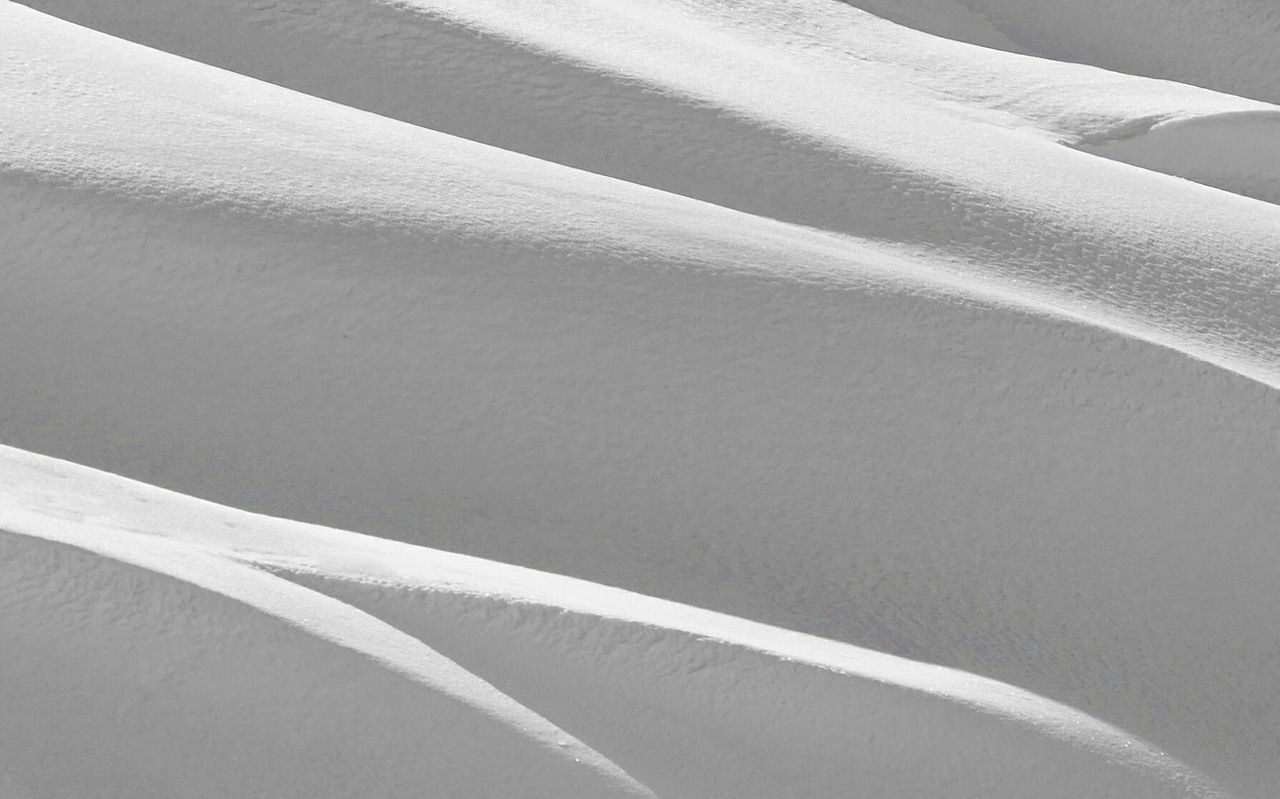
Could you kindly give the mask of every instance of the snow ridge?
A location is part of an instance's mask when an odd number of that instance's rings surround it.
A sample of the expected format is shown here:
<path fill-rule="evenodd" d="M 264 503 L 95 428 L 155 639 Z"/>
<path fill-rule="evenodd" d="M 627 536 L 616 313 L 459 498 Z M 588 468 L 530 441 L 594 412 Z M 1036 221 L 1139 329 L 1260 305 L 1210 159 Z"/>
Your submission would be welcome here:
<path fill-rule="evenodd" d="M 730 791 L 742 796 L 822 796 L 859 787 L 925 796 L 1074 796 L 1081 790 L 1137 796 L 1226 796 L 1203 777 L 1140 740 L 1067 707 L 993 681 L 565 578 L 461 556 L 238 512 L 53 460 L 5 449 L 0 545 L 4 550 L 0 628 L 19 648 L 4 684 L 24 683 L 34 668 L 45 674 L 45 690 L 25 699 L 10 693 L 1 733 L 9 775 L 40 792 L 102 790 L 159 796 L 192 785 L 232 795 L 339 796 L 355 785 L 381 796 L 414 795 L 416 780 L 429 779 L 437 790 L 471 796 L 654 796 L 608 761 L 423 644 L 437 641 L 615 752 L 665 796 Z M 73 741 L 21 740 L 40 713 L 77 732 Z M 134 697 L 145 716 L 121 721 L 97 706 L 104 697 Z M 87 749 L 65 773 L 41 773 L 57 747 Z M 239 767 L 230 774 L 208 774 L 202 764 L 231 758 Z M 320 756 L 324 766 L 308 775 L 299 758 Z M 158 527 L 166 517 L 183 519 L 181 528 Z M 931 753 L 927 766 L 912 765 L 921 750 Z M 192 757 L 197 735 L 210 747 Z M 139 698 L 160 690 L 162 704 Z"/>

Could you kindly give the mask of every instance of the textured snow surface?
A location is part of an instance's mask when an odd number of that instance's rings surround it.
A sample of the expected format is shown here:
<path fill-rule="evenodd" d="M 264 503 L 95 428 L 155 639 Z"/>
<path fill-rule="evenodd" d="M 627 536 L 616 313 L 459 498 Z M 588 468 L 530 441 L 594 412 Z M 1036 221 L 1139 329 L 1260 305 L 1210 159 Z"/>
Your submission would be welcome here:
<path fill-rule="evenodd" d="M 0 788 L 20 797 L 420 795 L 424 783 L 455 796 L 1200 796 L 1268 797 L 1280 780 L 1280 490 L 1280 175 L 1266 5 L 1232 52 L 1229 5 L 1200 27 L 1148 0 L 1149 21 L 1081 35 L 1087 4 L 1028 3 L 905 2 L 886 19 L 840 2 L 552 0 L 377 2 L 32 2 L 87 28 L 5 1 L 0 12 L 0 441 L 254 511 L 361 531 L 378 539 L 252 516 L 11 449 L 0 474 L 1 688 Z M 1150 43 L 1188 76 L 1069 49 L 1112 36 Z M 440 550 L 546 570 L 639 593 L 508 567 Z M 1204 32 L 1193 59 L 1163 43 Z"/>
<path fill-rule="evenodd" d="M 418 796 L 425 784 L 440 796 L 832 796 L 865 791 L 877 795 L 1016 797 L 1102 795 L 1157 797 L 1222 795 L 1206 779 L 1143 741 L 1088 716 L 1003 683 L 576 580 L 434 550 L 232 510 L 52 459 L 4 448 L 0 450 L 0 632 L 10 650 L 0 665 L 0 693 L 7 711 L 0 723 L 0 751 L 19 796 Z M 528 708 L 560 719 L 616 758 L 613 764 Z"/>

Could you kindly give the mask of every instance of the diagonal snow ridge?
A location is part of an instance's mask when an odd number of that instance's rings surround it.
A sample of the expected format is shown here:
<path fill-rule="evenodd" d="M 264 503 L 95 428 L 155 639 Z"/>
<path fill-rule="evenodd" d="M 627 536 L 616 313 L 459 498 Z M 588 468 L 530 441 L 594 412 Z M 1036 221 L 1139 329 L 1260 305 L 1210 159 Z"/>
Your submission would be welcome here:
<path fill-rule="evenodd" d="M 152 531 L 147 537 L 30 511 L 7 502 L 0 510 L 0 588 L 4 609 L 0 622 L 8 651 L 3 668 L 5 719 L 0 725 L 0 768 L 37 796 L 147 796 L 198 795 L 348 796 L 355 787 L 374 796 L 412 796 L 427 782 L 444 795 L 557 797 L 569 795 L 651 797 L 652 793 L 588 747 L 421 643 L 340 602 L 234 562 L 209 544 L 180 545 Z M 128 719 L 112 713 L 112 703 L 128 703 Z"/>
<path fill-rule="evenodd" d="M 624 2 L 451 2 L 286 4 L 185 3 L 177 20 L 158 19 L 141 0 L 119 14 L 88 5 L 59 5 L 58 12 L 131 38 L 361 108 L 523 153 L 775 219 L 927 250 L 964 274 L 1165 344 L 1271 382 L 1280 356 L 1272 296 L 1280 279 L 1280 210 L 1241 207 L 1237 198 L 1194 192 L 1159 175 L 1107 169 L 1057 145 L 1112 136 L 1160 120 L 1278 112 L 1275 106 L 1198 89 L 938 40 L 824 0 L 808 0 L 794 7 L 760 1 L 747 9 L 673 0 L 648 5 L 640 16 Z M 1243 171 L 1185 168 L 1176 157 L 1137 158 L 1145 165 L 1251 194 L 1268 196 L 1264 141 L 1256 163 Z M 346 191 L 368 201 L 378 195 L 355 186 Z M 1215 231 L 1214 237 L 1197 235 L 1200 222 Z M 1153 253 L 1151 237 L 1165 242 Z"/>
<path fill-rule="evenodd" d="M 721 790 L 740 796 L 821 796 L 858 789 L 899 790 L 919 796 L 1077 796 L 1083 790 L 1142 796 L 1225 797 L 1209 780 L 1144 742 L 1085 714 L 995 681 L 577 580 L 474 558 L 236 511 L 60 461 L 4 448 L 0 512 L 5 640 L 21 644 L 5 683 L 25 682 L 33 657 L 47 677 L 44 692 L 25 701 L 9 693 L 3 734 L 4 772 L 45 790 L 86 790 L 76 779 L 117 778 L 111 789 L 158 796 L 222 758 L 237 758 L 239 768 L 205 788 L 240 795 L 337 796 L 359 783 L 367 794 L 406 796 L 414 778 L 470 796 L 652 795 L 613 764 L 429 647 L 437 641 L 532 696 L 551 719 L 564 715 L 657 782 L 659 795 L 700 795 Z M 142 718 L 112 721 L 88 691 L 108 686 L 117 698 L 140 692 Z M 38 773 L 42 747 L 89 746 L 59 778 Z M 379 754 L 376 771 L 339 751 L 365 735 L 362 752 L 389 745 L 382 731 L 410 738 Z M 19 741 L 23 730 L 77 729 L 72 741 Z M 332 757 L 314 783 L 297 780 L 296 760 Z M 198 720 L 178 726 L 168 714 L 180 709 Z M 310 726 L 302 744 L 288 744 L 300 722 Z M 449 701 L 478 712 L 480 721 L 450 709 Z M 396 686 L 371 661 L 408 680 Z M 260 703 L 260 712 L 231 717 L 248 703 Z M 195 734 L 215 748 L 191 752 Z M 929 759 L 914 771 L 906 765 L 925 751 Z M 167 741 L 138 731 L 167 729 Z M 426 716 L 403 729 L 407 712 Z M 32 725 L 31 713 L 54 715 Z M 803 701 L 822 695 L 825 708 Z M 283 675 L 298 684 L 282 691 Z"/>

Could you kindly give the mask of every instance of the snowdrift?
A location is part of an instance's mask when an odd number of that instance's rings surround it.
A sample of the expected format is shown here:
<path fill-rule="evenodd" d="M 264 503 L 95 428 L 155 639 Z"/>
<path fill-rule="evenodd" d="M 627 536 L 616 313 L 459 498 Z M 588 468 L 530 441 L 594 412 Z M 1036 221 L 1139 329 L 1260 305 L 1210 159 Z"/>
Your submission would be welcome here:
<path fill-rule="evenodd" d="M 5 448 L 0 454 L 0 582 L 4 716 L 0 724 L 0 768 L 21 796 L 420 796 L 424 785 L 440 796 L 653 796 L 614 765 L 437 652 L 435 646 L 614 755 L 661 796 L 821 797 L 856 792 L 934 797 L 1125 795 L 1135 797 L 1220 796 L 1204 778 L 1143 742 L 1096 720 L 1008 685 L 566 578 L 382 540 L 234 511 L 61 462 Z"/>
<path fill-rule="evenodd" d="M 470 3 L 449 5 L 277 4 L 120 4 L 121 34 L 329 98 L 316 99 L 0 2 L 0 207 L 6 219 L 0 261 L 0 440 L 255 510 L 569 574 L 995 679 L 1074 709 L 1160 762 L 1183 763 L 1241 797 L 1265 797 L 1280 778 L 1277 519 L 1280 207 L 1076 149 L 1126 137 L 1155 154 L 1165 133 L 1214 140 L 1205 120 L 1264 121 L 1275 107 L 1213 92 L 937 40 L 831 2 L 731 15 L 712 3 L 656 3 L 642 20 L 620 3 L 572 4 L 575 25 L 561 25 L 543 4 Z M 283 578 L 390 626 L 473 673 L 451 694 L 432 670 L 415 680 L 362 671 L 369 706 L 445 707 L 479 747 L 506 747 L 552 791 L 578 778 L 603 791 L 650 790 L 778 788 L 811 773 L 816 795 L 880 761 L 884 788 L 925 794 L 959 774 L 985 790 L 1045 794 L 1048 773 L 1085 792 L 1212 791 L 1171 766 L 1101 768 L 1113 746 L 1086 747 L 945 704 L 831 687 L 823 669 L 802 671 L 785 729 L 823 758 L 742 733 L 773 699 L 684 700 L 622 691 L 598 659 L 460 625 L 452 616 L 609 641 L 611 625 L 434 594 L 399 574 L 390 600 L 328 565 L 306 575 L 286 563 Z M 11 543 L 27 563 L 14 579 L 59 571 L 125 581 L 145 569 L 148 601 L 177 590 L 222 629 L 231 591 L 149 555 L 107 553 L 75 544 Z M 898 720 L 861 761 L 818 741 L 846 720 L 804 721 L 828 704 L 841 719 L 867 704 Z M 719 763 L 702 784 L 696 764 L 666 778 L 657 753 L 628 761 L 625 724 L 591 707 L 651 707 L 653 751 Z M 555 723 L 601 754 L 580 770 L 538 748 Z M 689 629 L 667 620 L 669 657 L 716 660 Z M 671 731 L 703 723 L 692 707 L 743 736 L 700 745 Z M 358 650 L 316 643 L 314 630 L 291 640 L 342 670 Z M 389 787 L 412 781 L 419 765 L 389 755 Z M 282 613 L 260 607 L 247 629 L 280 630 Z M 166 792 L 177 781 L 153 775 L 120 790 Z M 595 691 L 588 702 L 552 678 L 562 670 Z M 277 584 L 245 564 L 250 599 Z M 947 745 L 951 765 L 923 771 L 914 764 Z M 102 640 L 123 648 L 135 632 L 104 623 Z M 38 784 L 30 790 L 73 791 L 85 776 Z M 788 670 L 757 654 L 761 683 Z M 84 687 L 136 685 L 117 670 Z M 167 657 L 147 626 L 136 633 L 160 661 Z M 240 786 L 274 784 L 264 765 Z"/>

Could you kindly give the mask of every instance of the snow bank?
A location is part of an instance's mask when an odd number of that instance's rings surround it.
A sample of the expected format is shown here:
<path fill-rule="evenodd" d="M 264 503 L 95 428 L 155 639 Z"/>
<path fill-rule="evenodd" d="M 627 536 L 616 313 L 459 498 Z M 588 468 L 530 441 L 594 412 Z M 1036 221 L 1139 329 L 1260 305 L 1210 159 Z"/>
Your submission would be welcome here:
<path fill-rule="evenodd" d="M 435 796 L 651 796 L 605 760 L 434 652 L 440 646 L 613 756 L 662 796 L 821 797 L 859 792 L 930 797 L 1220 796 L 1205 779 L 1145 743 L 1094 719 L 1008 685 L 549 574 L 239 512 L 6 448 L 0 452 L 0 595 L 6 599 L 0 625 L 9 650 L 0 674 L 6 713 L 0 724 L 0 769 L 32 796 L 416 796 L 428 784 Z"/>

